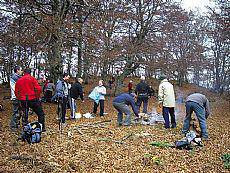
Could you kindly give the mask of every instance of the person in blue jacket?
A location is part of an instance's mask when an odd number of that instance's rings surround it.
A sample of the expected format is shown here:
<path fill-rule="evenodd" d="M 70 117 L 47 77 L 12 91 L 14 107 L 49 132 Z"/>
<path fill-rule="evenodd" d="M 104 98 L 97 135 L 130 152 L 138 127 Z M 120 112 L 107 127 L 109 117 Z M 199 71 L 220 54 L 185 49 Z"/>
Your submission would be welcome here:
<path fill-rule="evenodd" d="M 131 106 L 134 113 L 137 119 L 138 119 L 139 115 L 138 114 L 138 110 L 135 104 L 135 100 L 136 96 L 134 93 L 124 93 L 114 98 L 113 103 L 114 108 L 118 111 L 118 115 L 117 120 L 119 126 L 123 124 L 123 125 L 128 126 L 131 124 L 131 112 L 129 106 L 129 105 Z M 127 114 L 126 115 L 125 121 L 123 123 L 123 113 Z"/>

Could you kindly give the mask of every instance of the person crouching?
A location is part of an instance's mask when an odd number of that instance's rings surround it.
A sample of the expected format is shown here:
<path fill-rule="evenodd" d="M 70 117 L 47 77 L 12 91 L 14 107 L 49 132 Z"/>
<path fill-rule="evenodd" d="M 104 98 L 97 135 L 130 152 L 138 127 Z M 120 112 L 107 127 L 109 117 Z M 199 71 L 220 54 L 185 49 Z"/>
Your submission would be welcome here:
<path fill-rule="evenodd" d="M 135 104 L 135 100 L 136 96 L 134 93 L 127 94 L 129 93 L 124 93 L 114 98 L 113 103 L 114 108 L 118 111 L 117 120 L 119 126 L 123 125 L 128 126 L 131 124 L 131 112 L 129 106 L 130 104 L 131 106 L 133 111 L 137 119 L 139 117 L 138 114 L 138 110 Z M 123 123 L 123 113 L 127 114 L 126 115 L 125 121 Z"/>

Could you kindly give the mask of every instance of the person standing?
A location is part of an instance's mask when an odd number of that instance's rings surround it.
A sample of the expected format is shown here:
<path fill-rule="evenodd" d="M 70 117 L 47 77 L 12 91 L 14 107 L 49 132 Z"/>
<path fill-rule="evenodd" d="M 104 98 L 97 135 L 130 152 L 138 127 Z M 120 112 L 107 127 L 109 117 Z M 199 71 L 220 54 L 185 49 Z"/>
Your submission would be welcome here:
<path fill-rule="evenodd" d="M 16 82 L 15 89 L 15 94 L 17 98 L 20 102 L 20 107 L 24 113 L 22 117 L 23 125 L 24 126 L 28 124 L 28 113 L 30 107 L 38 116 L 38 122 L 42 124 L 42 130 L 43 132 L 46 131 L 45 124 L 45 115 L 42 108 L 41 101 L 40 99 L 42 90 L 38 82 L 34 77 L 30 75 L 31 73 L 31 69 L 28 68 L 24 70 L 24 76 L 23 76 Z"/>
<path fill-rule="evenodd" d="M 69 86 L 68 81 L 70 77 L 70 75 L 66 73 L 64 73 L 62 77 L 63 77 L 63 78 L 57 81 L 56 87 L 55 91 L 56 91 L 55 95 L 52 99 L 53 101 L 54 97 L 58 97 L 57 98 L 59 102 L 60 100 L 62 109 L 61 118 L 61 123 L 64 124 L 65 124 L 65 119 L 67 106 L 69 93 Z"/>
<path fill-rule="evenodd" d="M 46 102 L 51 102 L 51 99 L 53 95 L 54 89 L 55 91 L 55 86 L 52 79 L 50 79 L 47 84 L 45 88 L 45 98 Z"/>
<path fill-rule="evenodd" d="M 16 99 L 15 90 L 15 85 L 17 81 L 21 76 L 23 72 L 21 67 L 17 66 L 15 66 L 14 70 L 14 74 L 11 75 L 10 80 L 11 97 L 12 102 L 13 112 L 10 123 L 10 127 L 12 130 L 17 129 L 20 124 L 20 120 L 21 116 L 19 110 L 19 102 L 17 98 Z"/>
<path fill-rule="evenodd" d="M 194 94 L 190 94 L 186 99 L 186 116 L 184 120 L 183 126 L 182 133 L 186 134 L 189 131 L 191 118 L 192 113 L 195 112 L 195 114 L 199 122 L 200 127 L 201 131 L 201 137 L 205 140 L 209 139 L 208 138 L 207 125 L 206 121 L 210 114 L 210 106 L 209 101 L 206 97 L 205 95 L 198 93 L 192 93 Z"/>
<path fill-rule="evenodd" d="M 145 78 L 144 76 L 140 76 L 142 77 L 139 79 L 141 79 L 140 83 L 138 83 L 135 90 L 135 94 L 137 95 L 137 103 L 136 103 L 138 108 L 138 112 L 140 112 L 140 107 L 143 101 L 143 113 L 147 113 L 147 109 L 149 96 L 149 85 L 145 82 Z"/>
<path fill-rule="evenodd" d="M 133 92 L 133 81 L 131 79 L 130 82 L 128 84 L 128 92 L 131 93 Z"/>
<path fill-rule="evenodd" d="M 175 128 L 176 126 L 175 114 L 174 110 L 175 106 L 175 99 L 174 88 L 172 84 L 168 81 L 165 75 L 161 75 L 159 79 L 161 80 L 161 82 L 159 86 L 158 92 L 158 96 L 159 104 L 161 104 L 163 107 L 162 112 L 165 123 L 165 128 L 170 128 L 169 114 L 170 114 L 171 120 L 171 128 Z"/>
<path fill-rule="evenodd" d="M 119 126 L 122 125 L 129 126 L 131 123 L 131 112 L 129 106 L 130 104 L 131 106 L 133 111 L 136 117 L 136 120 L 139 116 L 138 115 L 138 110 L 135 104 L 135 100 L 136 96 L 134 93 L 127 94 L 129 93 L 124 93 L 114 98 L 113 103 L 114 108 L 118 111 L 117 120 L 117 122 Z M 126 115 L 126 117 L 124 123 L 123 122 L 123 113 L 127 114 Z"/>
<path fill-rule="evenodd" d="M 76 83 L 73 84 L 70 89 L 70 96 L 71 102 L 70 100 L 71 114 L 71 119 L 75 119 L 76 117 L 76 115 L 75 115 L 77 108 L 76 101 L 80 96 L 81 101 L 84 102 L 83 93 L 83 87 L 82 89 L 83 80 L 82 78 L 78 78 Z"/>
<path fill-rule="evenodd" d="M 100 103 L 100 116 L 104 116 L 104 104 L 106 92 L 106 89 L 103 84 L 103 80 L 99 80 L 99 84 L 96 88 L 95 86 L 95 92 L 98 93 L 99 93 L 99 103 L 96 103 L 94 100 L 93 114 L 95 115 L 97 111 L 97 109 Z"/>

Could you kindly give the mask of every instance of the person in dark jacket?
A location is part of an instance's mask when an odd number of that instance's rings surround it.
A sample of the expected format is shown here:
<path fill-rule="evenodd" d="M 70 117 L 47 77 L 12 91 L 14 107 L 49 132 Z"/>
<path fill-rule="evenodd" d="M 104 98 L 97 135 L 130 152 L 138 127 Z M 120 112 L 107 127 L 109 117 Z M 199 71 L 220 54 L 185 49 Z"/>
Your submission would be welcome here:
<path fill-rule="evenodd" d="M 135 106 L 135 101 L 136 95 L 133 93 L 127 94 L 129 93 L 124 93 L 114 98 L 113 103 L 114 108 L 118 111 L 118 115 L 117 120 L 119 126 L 122 125 L 129 126 L 131 123 L 131 112 L 129 106 L 130 104 L 131 106 L 133 111 L 137 119 L 139 117 L 138 115 L 138 111 L 136 105 Z M 123 112 L 124 113 L 126 114 L 126 118 L 123 124 Z"/>
<path fill-rule="evenodd" d="M 45 115 L 43 111 L 40 99 L 42 90 L 36 79 L 32 76 L 30 75 L 31 71 L 31 69 L 25 69 L 24 72 L 24 76 L 17 80 L 15 87 L 15 94 L 17 98 L 20 102 L 20 106 L 22 110 L 24 113 L 22 117 L 23 126 L 24 126 L 28 124 L 28 113 L 30 107 L 38 116 L 38 122 L 42 124 L 42 131 L 46 131 L 45 126 Z"/>
<path fill-rule="evenodd" d="M 191 114 L 194 112 L 195 112 L 197 119 L 198 119 L 201 131 L 201 136 L 204 140 L 208 139 L 208 135 L 207 128 L 206 120 L 210 114 L 210 108 L 209 101 L 206 97 L 205 95 L 198 93 L 192 93 L 194 94 L 190 94 L 186 99 L 186 117 L 185 117 L 182 131 L 185 135 L 189 130 L 191 118 Z"/>
<path fill-rule="evenodd" d="M 83 94 L 83 90 L 82 86 L 83 80 L 82 78 L 78 78 L 76 83 L 73 84 L 70 89 L 70 97 L 71 101 L 70 99 L 71 115 L 71 119 L 75 119 L 76 117 L 76 112 L 77 108 L 76 101 L 80 96 L 81 101 L 84 102 Z"/>
<path fill-rule="evenodd" d="M 21 67 L 17 66 L 14 69 L 14 73 L 10 78 L 11 97 L 13 108 L 13 112 L 10 123 L 10 128 L 13 130 L 17 129 L 20 124 L 20 121 L 21 115 L 19 111 L 19 102 L 15 95 L 15 85 L 17 81 L 21 76 L 23 72 Z"/>
<path fill-rule="evenodd" d="M 145 77 L 143 76 L 141 76 L 141 82 L 137 84 L 135 91 L 135 92 L 137 96 L 137 103 L 136 103 L 138 108 L 138 112 L 140 112 L 140 107 L 143 101 L 143 113 L 147 113 L 147 109 L 149 96 L 149 86 L 145 81 Z"/>

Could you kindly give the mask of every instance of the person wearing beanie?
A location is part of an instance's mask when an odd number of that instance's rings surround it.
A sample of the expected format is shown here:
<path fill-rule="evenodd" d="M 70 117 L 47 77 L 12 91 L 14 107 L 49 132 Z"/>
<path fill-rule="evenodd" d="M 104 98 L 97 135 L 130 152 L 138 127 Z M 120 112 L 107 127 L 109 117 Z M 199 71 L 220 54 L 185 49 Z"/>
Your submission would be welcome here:
<path fill-rule="evenodd" d="M 135 93 L 137 96 L 137 103 L 136 103 L 138 108 L 138 112 L 140 112 L 140 108 L 143 101 L 143 113 L 147 113 L 147 108 L 148 104 L 149 94 L 150 89 L 148 84 L 145 82 L 145 78 L 144 76 L 140 76 L 142 77 L 139 79 L 141 79 L 140 83 L 138 83 L 135 89 Z"/>

